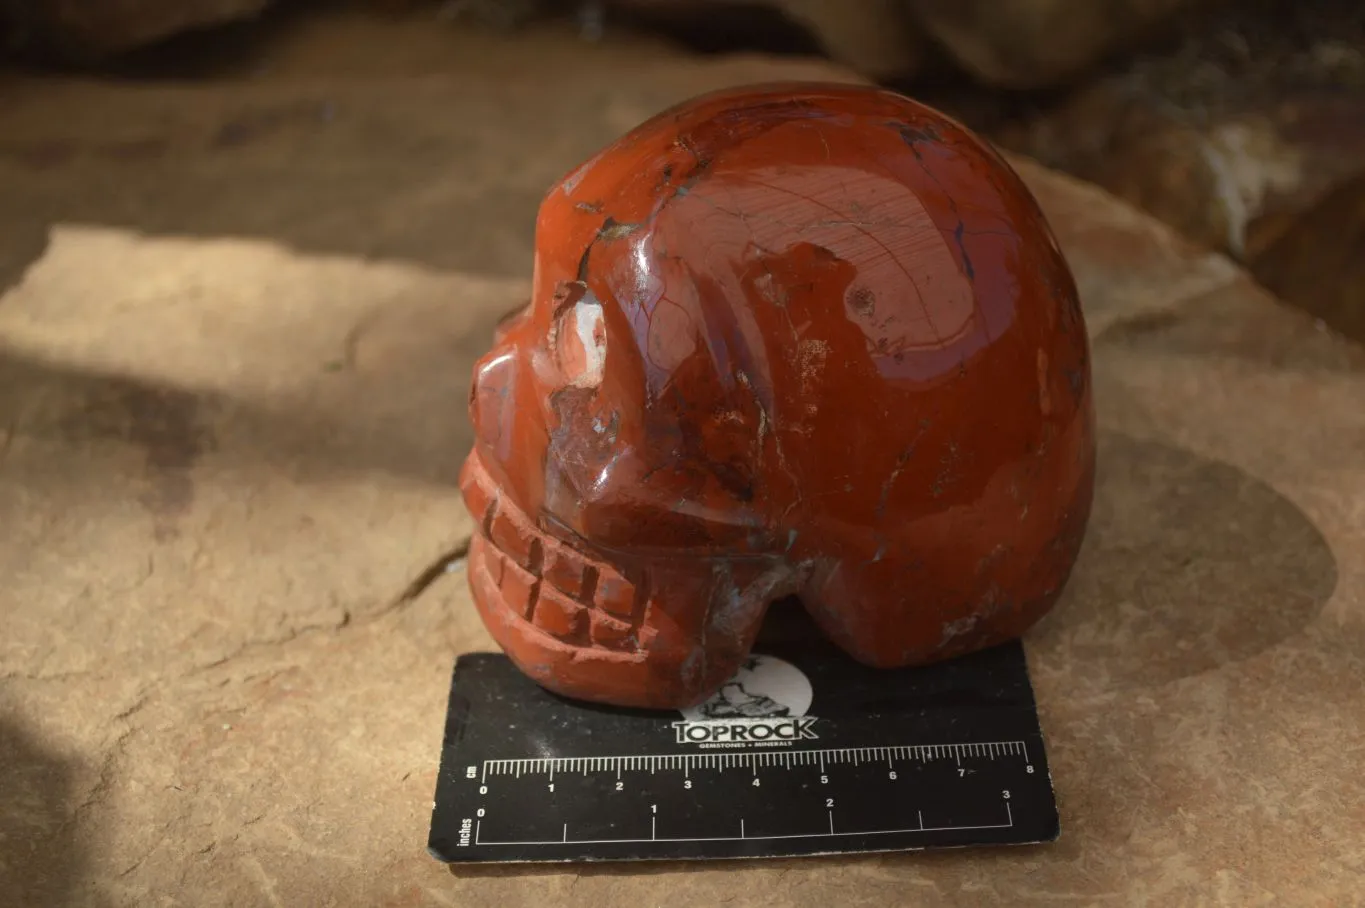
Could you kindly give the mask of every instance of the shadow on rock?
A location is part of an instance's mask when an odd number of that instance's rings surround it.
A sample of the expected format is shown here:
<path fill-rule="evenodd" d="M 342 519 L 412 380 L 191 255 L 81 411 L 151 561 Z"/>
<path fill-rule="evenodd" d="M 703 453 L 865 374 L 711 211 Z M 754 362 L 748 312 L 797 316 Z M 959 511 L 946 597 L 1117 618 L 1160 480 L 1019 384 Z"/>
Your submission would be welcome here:
<path fill-rule="evenodd" d="M 12 432 L 60 453 L 29 490 L 40 494 L 42 481 L 99 485 L 104 479 L 91 459 L 100 459 L 99 442 L 125 442 L 144 454 L 148 486 L 143 503 L 169 518 L 186 508 L 191 492 L 188 473 L 203 450 L 221 451 L 246 464 L 268 464 L 280 468 L 306 463 L 309 476 L 380 473 L 454 487 L 463 455 L 472 443 L 472 431 L 459 406 L 468 398 L 469 363 L 487 346 L 491 323 L 454 340 L 435 338 L 419 352 L 389 368 L 358 376 L 336 376 L 326 390 L 305 401 L 272 401 L 234 397 L 214 390 L 188 389 L 159 381 L 83 366 L 50 362 L 0 346 L 0 457 Z M 120 463 L 103 457 L 114 469 Z"/>
<path fill-rule="evenodd" d="M 1068 683 L 1079 696 L 1120 688 L 1159 685 L 1253 657 L 1301 631 L 1317 616 L 1337 585 L 1337 566 L 1329 545 L 1305 514 L 1273 488 L 1232 466 L 1169 445 L 1110 431 L 1101 433 L 1096 501 L 1087 539 L 1073 577 L 1056 608 L 1028 638 L 1030 654 L 1041 670 L 1065 668 Z"/>
<path fill-rule="evenodd" d="M 13 718 L 0 715 L 0 903 L 16 906 L 100 905 L 105 903 L 88 891 L 86 882 L 88 858 L 84 849 L 83 831 L 74 820 L 76 764 L 68 758 L 53 752 L 38 741 L 31 729 L 16 722 Z"/>

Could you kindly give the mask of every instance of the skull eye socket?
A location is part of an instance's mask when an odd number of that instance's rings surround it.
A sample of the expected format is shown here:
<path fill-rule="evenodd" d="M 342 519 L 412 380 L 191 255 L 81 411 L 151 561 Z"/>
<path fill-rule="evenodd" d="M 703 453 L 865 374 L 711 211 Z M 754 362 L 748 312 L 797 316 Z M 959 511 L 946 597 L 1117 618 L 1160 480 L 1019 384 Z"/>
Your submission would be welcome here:
<path fill-rule="evenodd" d="M 606 331 L 602 305 L 589 291 L 558 308 L 550 342 L 561 371 L 571 386 L 586 388 L 596 388 L 602 381 L 606 352 Z"/>

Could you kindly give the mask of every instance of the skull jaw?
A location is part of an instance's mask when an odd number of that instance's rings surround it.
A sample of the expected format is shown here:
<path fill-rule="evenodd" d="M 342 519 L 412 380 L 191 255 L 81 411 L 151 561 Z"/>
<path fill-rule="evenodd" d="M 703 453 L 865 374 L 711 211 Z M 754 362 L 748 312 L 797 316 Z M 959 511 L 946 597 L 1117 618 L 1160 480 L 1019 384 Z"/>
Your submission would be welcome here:
<path fill-rule="evenodd" d="M 696 705 L 715 693 L 737 670 L 748 655 L 769 603 L 796 590 L 799 575 L 779 559 L 680 558 L 616 564 L 545 534 L 493 484 L 476 449 L 465 462 L 460 481 L 467 506 L 480 523 L 469 548 L 468 571 L 472 597 L 486 628 L 519 670 L 546 689 L 571 698 L 625 707 L 675 710 Z"/>
<path fill-rule="evenodd" d="M 703 657 L 700 647 L 667 651 L 619 652 L 565 642 L 530 624 L 486 589 L 482 596 L 476 589 L 474 600 L 486 627 L 505 653 L 524 675 L 549 691 L 572 699 L 622 707 L 665 710 L 689 708 L 706 700 L 738 670 L 744 656 L 723 660 L 710 660 L 704 675 L 695 669 Z"/>

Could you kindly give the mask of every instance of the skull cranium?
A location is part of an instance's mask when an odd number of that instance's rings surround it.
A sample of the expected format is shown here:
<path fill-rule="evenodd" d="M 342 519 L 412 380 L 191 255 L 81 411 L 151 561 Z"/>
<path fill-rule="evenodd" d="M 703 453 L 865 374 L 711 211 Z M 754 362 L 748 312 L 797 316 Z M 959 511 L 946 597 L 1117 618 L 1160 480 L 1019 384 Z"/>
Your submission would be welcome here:
<path fill-rule="evenodd" d="M 492 635 L 527 675 L 565 695 L 623 705 L 676 708 L 701 701 L 722 685 L 747 655 L 770 602 L 795 594 L 834 643 L 864 663 L 890 667 L 940 660 L 1020 635 L 1050 608 L 1072 569 L 1090 512 L 1095 456 L 1088 345 L 1072 275 L 1033 197 L 1005 161 L 954 121 L 898 95 L 872 88 L 800 84 L 737 89 L 704 96 L 657 115 L 618 140 L 553 188 L 539 210 L 531 305 L 500 327 L 494 347 L 476 366 L 469 408 L 478 439 L 461 474 L 467 505 L 481 523 L 469 555 L 473 597 Z"/>

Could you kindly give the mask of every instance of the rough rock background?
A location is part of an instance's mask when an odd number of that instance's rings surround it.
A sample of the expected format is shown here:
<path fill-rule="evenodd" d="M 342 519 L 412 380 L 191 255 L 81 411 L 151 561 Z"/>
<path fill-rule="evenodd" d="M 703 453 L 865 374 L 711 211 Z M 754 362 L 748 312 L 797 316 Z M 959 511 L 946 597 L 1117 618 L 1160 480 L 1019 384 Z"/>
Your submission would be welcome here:
<path fill-rule="evenodd" d="M 918 22 L 967 72 L 988 85 L 1016 89 L 1048 87 L 1085 72 L 1112 52 L 1127 49 L 1143 39 L 1150 38 L 1178 14 L 1202 8 L 1215 0 L 961 0 L 908 0 Z"/>
<path fill-rule="evenodd" d="M 1217 11 L 1173 46 L 1137 55 L 1101 78 L 1082 85 L 1040 116 L 1023 118 L 993 134 L 1000 143 L 1100 185 L 1165 221 L 1196 241 L 1235 256 L 1267 287 L 1356 339 L 1365 340 L 1365 274 L 1358 262 L 1365 261 L 1365 198 L 1357 187 L 1365 173 L 1365 20 L 1357 3 L 1316 0 L 1270 13 L 1257 4 Z"/>
<path fill-rule="evenodd" d="M 195 80 L 167 72 L 122 81 L 6 75 L 0 87 L 0 674 L 0 893 L 14 905 L 745 905 L 1358 904 L 1365 867 L 1365 788 L 1355 759 L 1365 739 L 1365 351 L 1274 300 L 1225 257 L 1199 248 L 1105 192 L 1017 158 L 1077 271 L 1093 341 L 1102 459 L 1094 520 L 1075 576 L 1057 610 L 1026 640 L 1063 816 L 1062 840 L 1046 847 L 778 862 L 448 872 L 424 853 L 449 671 L 456 650 L 490 649 L 457 571 L 413 587 L 458 547 L 469 527 L 452 481 L 469 438 L 463 412 L 469 363 L 486 346 L 494 320 L 526 295 L 535 207 L 547 185 L 599 146 L 663 105 L 719 85 L 784 77 L 852 78 L 823 64 L 745 56 L 703 60 L 623 37 L 587 47 L 575 31 L 540 29 L 501 39 L 411 20 L 332 15 L 283 21 L 213 58 L 194 56 Z"/>
<path fill-rule="evenodd" d="M 873 80 L 903 79 L 917 74 L 926 52 L 921 27 L 906 0 L 767 0 L 760 4 L 809 34 L 818 49 L 836 62 Z M 726 16 L 755 5 L 736 3 L 729 0 L 608 0 L 602 7 L 607 14 L 644 14 L 646 23 L 673 31 L 690 23 L 693 27 L 713 34 L 736 30 Z M 764 23 L 771 29 L 771 16 Z M 751 42 L 756 36 L 745 36 Z"/>
<path fill-rule="evenodd" d="M 181 32 L 252 18 L 267 8 L 272 0 L 0 0 L 0 37 L 8 36 L 8 42 L 15 46 L 33 44 L 44 51 L 72 60 L 91 60 L 158 41 Z"/>
<path fill-rule="evenodd" d="M 1085 72 L 1113 52 L 1126 49 L 1153 35 L 1174 29 L 1171 23 L 1179 14 L 1203 9 L 1221 0 L 944 0 L 359 0 L 361 7 L 392 11 L 435 9 L 443 17 L 503 28 L 521 27 L 543 16 L 575 12 L 591 21 L 590 31 L 599 31 L 603 19 L 622 12 L 662 13 L 674 27 L 686 21 L 713 32 L 733 25 L 735 15 L 763 7 L 805 30 L 828 56 L 872 79 L 913 77 L 925 55 L 927 35 L 937 52 L 984 84 L 1015 89 L 1051 86 Z M 280 7 L 305 0 L 0 0 L 0 27 L 9 22 L 16 42 L 31 42 L 70 58 L 98 58 L 151 43 L 177 32 L 255 16 L 271 2 Z"/>

